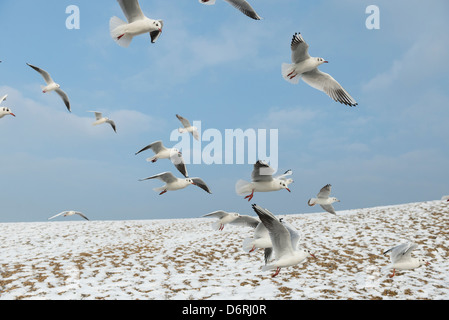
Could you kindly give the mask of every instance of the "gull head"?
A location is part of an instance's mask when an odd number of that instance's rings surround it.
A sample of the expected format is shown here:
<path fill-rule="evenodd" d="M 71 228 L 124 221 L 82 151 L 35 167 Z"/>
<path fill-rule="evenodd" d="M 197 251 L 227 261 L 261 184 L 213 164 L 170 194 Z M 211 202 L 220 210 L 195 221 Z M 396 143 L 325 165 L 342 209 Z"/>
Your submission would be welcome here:
<path fill-rule="evenodd" d="M 306 255 L 308 258 L 309 256 L 314 258 L 317 259 L 315 255 L 311 253 L 311 251 L 307 249 L 303 249 L 303 251 Z"/>
<path fill-rule="evenodd" d="M 340 200 L 334 197 L 332 197 L 329 199 L 333 202 L 340 202 Z"/>
<path fill-rule="evenodd" d="M 288 188 L 288 184 L 284 181 L 281 181 L 279 182 L 281 189 L 285 189 L 290 192 L 292 191 Z"/>
<path fill-rule="evenodd" d="M 431 264 L 427 261 L 421 258 L 418 258 L 418 260 L 419 266 L 424 265 L 428 266 L 429 265 Z"/>
<path fill-rule="evenodd" d="M 190 178 L 186 178 L 185 181 L 191 184 L 196 185 L 194 181 Z"/>
<path fill-rule="evenodd" d="M 15 114 L 11 112 L 11 111 L 8 107 L 4 107 L 0 109 L 1 113 L 5 114 L 9 114 L 15 117 Z"/>
<path fill-rule="evenodd" d="M 316 60 L 319 66 L 320 65 L 326 63 L 327 63 L 329 62 L 324 59 L 319 57 L 317 58 L 316 59 Z"/>

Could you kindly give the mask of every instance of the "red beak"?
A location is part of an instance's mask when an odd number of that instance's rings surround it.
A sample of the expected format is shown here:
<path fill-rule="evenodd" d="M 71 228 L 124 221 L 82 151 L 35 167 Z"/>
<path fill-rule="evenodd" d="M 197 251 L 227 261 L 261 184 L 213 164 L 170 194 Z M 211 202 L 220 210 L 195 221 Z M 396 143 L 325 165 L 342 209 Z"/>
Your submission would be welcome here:
<path fill-rule="evenodd" d="M 292 191 L 288 188 L 285 189 L 290 192 Z"/>
<path fill-rule="evenodd" d="M 16 117 L 15 114 L 11 113 L 9 114 L 13 116 Z"/>
<path fill-rule="evenodd" d="M 317 259 L 315 255 L 314 254 L 310 254 L 313 258 Z"/>
<path fill-rule="evenodd" d="M 330 63 L 328 61 L 324 61 L 324 63 Z"/>

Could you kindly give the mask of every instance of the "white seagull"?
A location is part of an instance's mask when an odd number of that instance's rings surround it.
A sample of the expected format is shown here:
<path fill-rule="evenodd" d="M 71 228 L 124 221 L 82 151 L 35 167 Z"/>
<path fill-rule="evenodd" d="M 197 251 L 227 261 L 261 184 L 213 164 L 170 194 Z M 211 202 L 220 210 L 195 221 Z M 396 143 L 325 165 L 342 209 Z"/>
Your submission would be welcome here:
<path fill-rule="evenodd" d="M 229 223 L 239 225 L 243 225 L 255 228 L 261 221 L 257 218 L 246 215 L 241 215 L 235 212 L 227 212 L 222 210 L 219 210 L 202 216 L 205 217 L 213 217 L 219 219 L 211 225 L 214 230 L 223 230 L 224 226 Z"/>
<path fill-rule="evenodd" d="M 140 7 L 138 0 L 117 0 L 119 3 L 121 8 L 127 19 L 128 23 L 115 16 L 110 19 L 110 32 L 111 36 L 120 46 L 125 47 L 129 46 L 134 36 L 140 35 L 145 33 L 149 33 L 151 38 L 151 43 L 155 43 L 162 32 L 163 26 L 163 20 L 154 20 L 145 16 Z"/>
<path fill-rule="evenodd" d="M 44 93 L 54 91 L 61 97 L 64 102 L 65 105 L 69 112 L 71 112 L 71 108 L 69 99 L 67 95 L 60 87 L 60 85 L 54 82 L 49 73 L 44 70 L 32 65 L 27 63 L 28 67 L 29 66 L 41 74 L 41 75 L 44 79 L 47 85 L 45 86 L 41 86 L 43 94 Z"/>
<path fill-rule="evenodd" d="M 295 33 L 291 42 L 292 60 L 293 64 L 283 63 L 282 66 L 282 75 L 289 83 L 298 84 L 300 77 L 308 84 L 314 88 L 324 92 L 334 100 L 343 104 L 350 106 L 356 106 L 358 104 L 349 94 L 333 77 L 326 73 L 320 71 L 317 67 L 324 63 L 329 63 L 325 59 L 317 57 L 311 57 L 308 52 L 309 47 L 302 37 L 300 33 Z"/>
<path fill-rule="evenodd" d="M 246 0 L 224 0 L 236 8 L 249 17 L 256 20 L 260 20 L 261 18 Z M 199 0 L 200 3 L 208 5 L 214 5 L 216 1 L 217 0 Z"/>
<path fill-rule="evenodd" d="M 317 198 L 310 198 L 308 201 L 308 205 L 311 206 L 318 204 L 326 211 L 332 214 L 336 215 L 335 209 L 332 205 L 332 203 L 336 202 L 340 202 L 340 200 L 334 197 L 329 197 L 331 190 L 331 186 L 332 185 L 328 184 L 323 187 L 317 195 Z"/>
<path fill-rule="evenodd" d="M 181 123 L 183 124 L 183 128 L 178 128 L 179 133 L 183 133 L 187 132 L 191 133 L 196 140 L 199 140 L 199 135 L 198 128 L 190 124 L 189 120 L 177 114 L 176 116 Z"/>
<path fill-rule="evenodd" d="M 184 177 L 188 178 L 188 174 L 186 166 L 181 152 L 176 148 L 167 148 L 163 145 L 162 141 L 157 141 L 148 145 L 134 154 L 137 155 L 142 152 L 148 150 L 152 150 L 155 154 L 154 156 L 146 159 L 146 161 L 154 163 L 159 159 L 170 159 L 180 173 L 182 173 Z"/>
<path fill-rule="evenodd" d="M 278 177 L 273 177 L 274 170 L 264 161 L 258 160 L 254 165 L 251 177 L 252 177 L 252 182 L 248 182 L 243 180 L 238 180 L 236 184 L 236 194 L 243 195 L 249 193 L 251 193 L 244 198 L 249 200 L 250 202 L 253 197 L 255 192 L 263 192 L 278 191 L 284 189 L 291 192 L 288 186 L 290 180 L 288 181 L 285 180 L 285 175 Z M 290 173 L 290 170 L 286 172 Z"/>
<path fill-rule="evenodd" d="M 272 243 L 275 256 L 275 259 L 272 263 L 264 265 L 262 268 L 263 271 L 276 269 L 276 272 L 271 276 L 274 277 L 279 274 L 281 268 L 292 266 L 302 263 L 310 256 L 316 258 L 310 251 L 305 249 L 299 250 L 297 248 L 299 237 L 298 233 L 294 230 L 286 227 L 283 223 L 276 219 L 272 213 L 254 204 L 252 206 L 254 210 L 258 215 L 261 221 L 269 231 L 270 238 Z"/>
<path fill-rule="evenodd" d="M 62 212 L 57 214 L 47 219 L 50 220 L 56 217 L 63 215 L 64 217 L 69 216 L 76 215 L 74 214 L 78 215 L 87 220 L 89 220 L 83 213 L 76 211 L 64 211 Z"/>
<path fill-rule="evenodd" d="M 210 194 L 212 193 L 206 183 L 200 178 L 189 178 L 181 179 L 176 177 L 170 172 L 165 172 L 143 179 L 138 180 L 143 181 L 153 179 L 158 179 L 166 183 L 164 186 L 157 188 L 152 189 L 157 192 L 161 191 L 159 195 L 161 195 L 169 191 L 174 191 L 178 190 L 183 189 L 190 185 L 195 185 L 199 187 Z"/>
<path fill-rule="evenodd" d="M 412 250 L 416 249 L 418 245 L 412 242 L 407 242 L 409 243 L 404 243 L 396 246 L 387 250 L 383 254 L 385 255 L 389 253 L 390 255 L 391 264 L 384 269 L 393 269 L 393 273 L 389 277 L 395 276 L 395 269 L 404 270 L 408 270 L 416 268 L 422 265 L 428 265 L 430 263 L 420 258 L 412 258 L 411 255 Z"/>
<path fill-rule="evenodd" d="M 106 123 L 110 124 L 115 133 L 116 132 L 116 125 L 114 121 L 108 118 L 103 116 L 101 112 L 95 111 L 89 111 L 87 112 L 91 112 L 95 114 L 96 121 L 91 125 L 95 125 L 94 126 Z"/>
<path fill-rule="evenodd" d="M 15 114 L 9 109 L 11 108 L 5 107 L 0 107 L 0 119 L 7 115 L 11 115 L 15 117 Z M 8 95 L 4 95 L 1 99 L 0 97 L 0 104 L 4 101 L 5 101 Z"/>

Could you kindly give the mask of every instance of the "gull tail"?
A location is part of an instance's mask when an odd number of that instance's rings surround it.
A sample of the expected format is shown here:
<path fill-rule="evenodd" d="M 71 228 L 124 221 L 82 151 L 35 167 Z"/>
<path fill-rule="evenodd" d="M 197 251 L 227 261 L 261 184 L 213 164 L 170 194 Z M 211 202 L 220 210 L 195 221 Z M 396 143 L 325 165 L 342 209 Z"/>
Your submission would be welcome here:
<path fill-rule="evenodd" d="M 184 133 L 188 131 L 184 128 L 178 128 L 178 132 L 180 133 Z"/>
<path fill-rule="evenodd" d="M 160 192 L 165 190 L 165 186 L 163 186 L 161 187 L 154 188 L 152 189 L 156 192 Z"/>
<path fill-rule="evenodd" d="M 245 252 L 249 253 L 249 251 L 253 249 L 254 243 L 254 239 L 249 237 L 243 240 L 243 244 L 242 247 Z"/>
<path fill-rule="evenodd" d="M 294 64 L 283 63 L 281 67 L 282 75 L 285 80 L 293 84 L 298 84 L 301 77 L 301 76 L 293 74 L 294 70 Z"/>
<path fill-rule="evenodd" d="M 277 267 L 272 264 L 267 264 L 262 267 L 262 271 L 266 271 L 276 269 Z"/>
<path fill-rule="evenodd" d="M 216 231 L 218 231 L 220 229 L 221 225 L 220 221 L 216 221 L 212 223 L 212 229 Z"/>
<path fill-rule="evenodd" d="M 251 192 L 252 191 L 250 187 L 251 183 L 248 182 L 243 180 L 238 180 L 235 186 L 235 190 L 238 195 L 244 195 Z"/>
<path fill-rule="evenodd" d="M 111 37 L 113 38 L 116 43 L 122 47 L 129 47 L 130 44 L 133 38 L 132 36 L 125 34 L 124 26 L 128 25 L 127 24 L 126 22 L 119 18 L 115 16 L 113 16 L 110 20 L 110 25 L 109 23 Z"/>

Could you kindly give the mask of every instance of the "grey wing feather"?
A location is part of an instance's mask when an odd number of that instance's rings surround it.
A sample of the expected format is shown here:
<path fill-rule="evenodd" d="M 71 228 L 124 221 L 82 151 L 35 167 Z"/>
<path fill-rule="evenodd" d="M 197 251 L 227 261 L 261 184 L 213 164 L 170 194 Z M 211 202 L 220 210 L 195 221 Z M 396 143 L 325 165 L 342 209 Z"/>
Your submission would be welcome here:
<path fill-rule="evenodd" d="M 323 209 L 328 212 L 332 214 L 336 215 L 336 214 L 335 210 L 331 204 L 328 204 L 324 205 L 320 205 L 322 208 Z"/>
<path fill-rule="evenodd" d="M 114 131 L 114 132 L 118 132 L 116 130 L 116 126 L 114 121 L 112 120 L 111 120 L 106 121 L 110 124 Z"/>
<path fill-rule="evenodd" d="M 181 123 L 182 123 L 185 128 L 187 128 L 191 126 L 190 121 L 185 118 L 177 114 L 176 116 Z"/>
<path fill-rule="evenodd" d="M 241 215 L 236 219 L 231 222 L 231 224 L 244 225 L 254 228 L 255 228 L 259 225 L 261 221 L 258 219 L 257 218 L 245 215 Z"/>
<path fill-rule="evenodd" d="M 249 17 L 256 20 L 260 20 L 261 18 L 247 1 L 243 0 L 224 0 L 236 8 Z"/>
<path fill-rule="evenodd" d="M 150 149 L 155 153 L 157 154 L 158 153 L 162 150 L 166 148 L 164 146 L 162 142 L 163 141 L 157 141 L 148 145 L 137 152 L 134 154 L 136 155 L 140 153 L 149 149 Z"/>
<path fill-rule="evenodd" d="M 325 185 L 327 186 L 322 187 L 320 191 L 317 195 L 317 198 L 322 198 L 327 199 L 329 196 L 331 192 L 331 185 L 329 184 Z"/>
<path fill-rule="evenodd" d="M 44 70 L 32 65 L 27 63 L 27 65 L 34 69 L 36 71 L 41 74 L 41 75 L 44 79 L 47 84 L 53 83 L 54 82 L 51 77 L 49 73 Z"/>
<path fill-rule="evenodd" d="M 265 264 L 267 264 L 271 258 L 273 251 L 273 249 L 271 248 L 265 248 L 264 251 L 264 258 Z"/>
<path fill-rule="evenodd" d="M 76 214 L 77 214 L 85 219 L 89 221 L 89 220 L 85 215 L 80 212 L 76 212 Z"/>
<path fill-rule="evenodd" d="M 153 179 L 158 179 L 163 181 L 167 183 L 169 183 L 177 181 L 177 178 L 170 172 L 165 172 L 163 173 L 139 180 L 140 181 L 148 180 Z"/>
<path fill-rule="evenodd" d="M 258 215 L 264 225 L 265 225 L 269 232 L 275 254 L 276 259 L 279 259 L 282 255 L 286 254 L 291 254 L 293 251 L 290 234 L 288 230 L 280 221 L 273 217 L 273 213 L 267 213 L 268 210 L 262 208 L 254 204 L 252 207 Z"/>
<path fill-rule="evenodd" d="M 131 23 L 138 20 L 142 20 L 145 17 L 140 7 L 138 0 L 118 0 L 120 6 L 128 21 L 128 23 Z"/>
<path fill-rule="evenodd" d="M 188 178 L 188 174 L 186 166 L 182 158 L 181 157 L 181 162 L 177 163 L 173 162 L 176 168 L 184 177 Z"/>
<path fill-rule="evenodd" d="M 330 97 L 337 102 L 350 106 L 354 106 L 359 105 L 349 94 L 332 76 L 317 69 L 311 70 L 313 71 L 306 72 L 302 74 L 302 79 L 308 84 L 314 88 L 324 92 Z"/>
<path fill-rule="evenodd" d="M 401 244 L 392 248 L 388 250 L 383 253 L 384 255 L 388 253 L 390 253 L 390 258 L 393 263 L 405 256 L 410 256 L 413 249 L 414 250 L 417 246 L 417 244 L 410 242 L 411 243 L 407 243 Z"/>
<path fill-rule="evenodd" d="M 215 211 L 204 215 L 201 217 L 216 217 L 220 219 L 228 215 L 229 213 L 225 211 L 221 210 L 217 210 L 219 211 Z"/>
<path fill-rule="evenodd" d="M 258 160 L 254 165 L 254 166 L 251 177 L 253 182 L 264 181 L 272 181 L 273 179 L 272 175 L 274 171 L 268 164 L 263 161 Z"/>
<path fill-rule="evenodd" d="M 64 103 L 66 106 L 69 112 L 71 112 L 71 109 L 70 102 L 67 95 L 64 91 L 59 88 L 54 91 L 63 99 Z"/>
<path fill-rule="evenodd" d="M 206 183 L 200 178 L 192 178 L 192 180 L 195 184 L 195 185 L 199 187 L 210 194 L 212 193 Z"/>
<path fill-rule="evenodd" d="M 294 63 L 298 63 L 310 58 L 310 56 L 308 52 L 309 45 L 305 42 L 301 34 L 296 32 L 293 36 L 291 43 L 292 58 L 292 62 Z"/>

